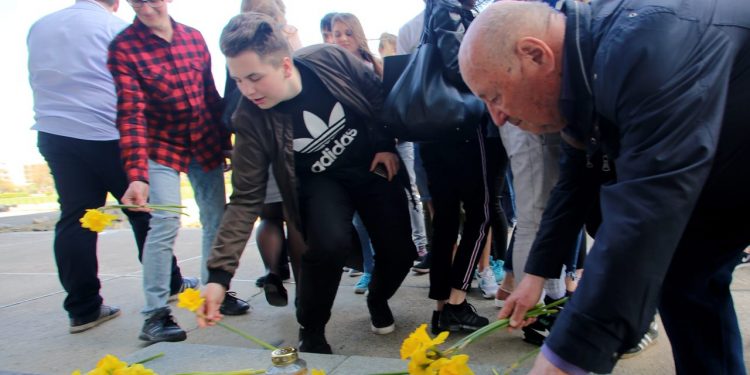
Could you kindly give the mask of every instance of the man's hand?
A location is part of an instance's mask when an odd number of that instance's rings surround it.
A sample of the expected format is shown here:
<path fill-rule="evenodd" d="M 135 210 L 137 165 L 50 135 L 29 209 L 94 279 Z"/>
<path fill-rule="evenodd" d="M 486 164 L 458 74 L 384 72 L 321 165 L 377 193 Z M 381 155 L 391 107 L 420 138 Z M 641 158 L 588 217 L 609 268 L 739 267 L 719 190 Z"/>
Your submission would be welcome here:
<path fill-rule="evenodd" d="M 388 181 L 392 181 L 393 177 L 397 174 L 400 166 L 398 157 L 395 153 L 389 152 L 380 152 L 376 153 L 372 161 L 370 171 L 373 172 L 378 164 L 383 164 L 387 172 L 387 177 Z"/>
<path fill-rule="evenodd" d="M 534 365 L 529 374 L 536 375 L 552 375 L 565 374 L 565 372 L 560 369 L 550 362 L 544 355 L 540 353 L 536 358 Z"/>
<path fill-rule="evenodd" d="M 221 284 L 215 283 L 207 283 L 203 289 L 202 296 L 206 299 L 203 305 L 199 310 L 199 311 L 203 317 L 197 317 L 199 327 L 203 328 L 214 325 L 224 317 L 219 311 L 221 305 L 225 297 L 226 289 Z"/>
<path fill-rule="evenodd" d="M 142 181 L 132 181 L 129 185 L 121 200 L 124 205 L 129 205 L 144 206 L 148 203 L 149 189 L 149 184 Z M 145 208 L 130 208 L 131 211 L 151 212 L 151 209 L 143 207 Z"/>
<path fill-rule="evenodd" d="M 523 279 L 510 295 L 505 301 L 504 306 L 500 311 L 498 315 L 499 320 L 510 317 L 510 328 L 515 329 L 524 327 L 534 322 L 535 318 L 529 319 L 524 319 L 524 315 L 537 304 L 541 297 L 545 280 L 544 278 L 536 275 L 526 274 Z"/>

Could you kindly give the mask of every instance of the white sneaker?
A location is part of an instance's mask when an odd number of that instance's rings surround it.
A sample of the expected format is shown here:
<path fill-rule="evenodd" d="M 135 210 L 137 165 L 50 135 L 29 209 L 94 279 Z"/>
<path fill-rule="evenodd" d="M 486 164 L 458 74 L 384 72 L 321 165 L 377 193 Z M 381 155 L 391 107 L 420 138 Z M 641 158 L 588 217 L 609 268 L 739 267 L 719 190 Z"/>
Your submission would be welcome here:
<path fill-rule="evenodd" d="M 484 298 L 489 299 L 494 299 L 498 289 L 498 285 L 495 279 L 495 276 L 493 272 L 491 267 L 487 267 L 485 270 L 479 273 L 479 280 L 478 285 L 481 291 Z"/>

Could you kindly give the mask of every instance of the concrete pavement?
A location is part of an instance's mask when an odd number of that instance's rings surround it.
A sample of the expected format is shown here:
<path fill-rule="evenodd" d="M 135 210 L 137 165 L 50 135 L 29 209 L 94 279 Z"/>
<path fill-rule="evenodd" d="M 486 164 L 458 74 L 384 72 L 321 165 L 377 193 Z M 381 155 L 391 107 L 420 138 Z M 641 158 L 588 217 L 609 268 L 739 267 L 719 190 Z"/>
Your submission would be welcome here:
<path fill-rule="evenodd" d="M 146 347 L 136 338 L 144 320 L 138 311 L 142 308 L 141 270 L 131 232 L 127 229 L 107 230 L 100 235 L 99 248 L 100 275 L 105 303 L 120 306 L 123 311 L 122 316 L 86 332 L 74 335 L 68 333 L 68 319 L 62 307 L 64 295 L 58 280 L 52 252 L 53 232 L 16 232 L 0 233 L 0 285 L 4 286 L 0 298 L 0 371 L 43 374 L 69 373 L 75 369 L 92 369 L 99 358 L 108 353 L 123 357 L 136 354 Z M 353 286 L 358 279 L 343 274 L 327 336 L 336 354 L 351 359 L 346 367 L 338 368 L 337 374 L 359 374 L 386 363 L 392 366 L 399 353 L 400 342 L 419 324 L 429 322 L 434 303 L 427 299 L 428 277 L 410 275 L 391 303 L 397 323 L 396 332 L 385 336 L 373 335 L 369 329 L 369 318 L 364 297 L 353 293 Z M 239 297 L 249 301 L 253 308 L 248 315 L 226 318 L 227 322 L 275 345 L 297 345 L 297 327 L 293 305 L 281 308 L 267 305 L 261 290 L 255 287 L 254 280 L 264 273 L 253 238 L 250 240 L 233 286 Z M 500 332 L 467 349 L 478 374 L 491 373 L 490 368 L 501 370 L 535 347 L 521 341 L 519 333 Z M 189 332 L 186 344 L 194 344 L 233 347 L 219 352 L 234 353 L 243 349 L 258 349 L 253 344 L 218 327 L 199 330 L 190 312 L 174 309 L 178 322 Z M 621 361 L 614 374 L 674 374 L 668 338 L 662 332 L 656 345 L 638 357 Z M 750 359 L 750 267 L 736 270 L 732 288 L 744 338 L 746 359 Z M 177 240 L 176 254 L 185 275 L 199 275 L 200 249 L 200 229 L 182 229 Z M 219 366 L 228 362 L 215 358 L 217 367 L 213 367 L 210 357 L 193 358 L 200 347 L 193 346 L 173 351 L 185 354 L 184 358 L 161 359 L 153 362 L 151 367 L 164 369 L 162 373 L 196 370 L 190 366 L 191 358 L 204 370 L 212 368 L 228 370 Z M 493 316 L 498 312 L 491 300 L 484 300 L 474 289 L 468 298 L 484 316 Z M 181 370 L 166 365 L 168 361 L 177 361 L 182 366 Z M 313 362 L 315 357 L 309 357 L 309 367 L 324 367 Z M 287 284 L 292 302 L 294 285 Z M 452 333 L 449 343 L 463 335 Z"/>

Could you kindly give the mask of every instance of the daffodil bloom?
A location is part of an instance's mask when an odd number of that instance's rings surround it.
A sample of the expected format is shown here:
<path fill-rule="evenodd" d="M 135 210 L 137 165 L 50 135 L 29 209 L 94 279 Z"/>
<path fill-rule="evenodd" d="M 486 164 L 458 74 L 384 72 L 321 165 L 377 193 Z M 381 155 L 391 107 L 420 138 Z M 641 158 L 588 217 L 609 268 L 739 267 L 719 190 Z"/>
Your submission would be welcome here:
<path fill-rule="evenodd" d="M 469 355 L 460 354 L 451 357 L 449 361 L 444 358 L 438 361 L 445 360 L 441 365 L 438 374 L 441 375 L 474 375 L 473 371 L 468 367 Z"/>
<path fill-rule="evenodd" d="M 115 356 L 110 354 L 108 354 L 98 361 L 96 368 L 109 372 L 114 372 L 115 370 L 127 368 L 128 364 Z"/>
<path fill-rule="evenodd" d="M 86 212 L 83 217 L 79 220 L 82 224 L 82 227 L 98 233 L 104 230 L 108 226 L 110 225 L 113 220 L 117 218 L 117 216 L 110 214 L 105 213 L 97 209 L 86 209 Z"/>
<path fill-rule="evenodd" d="M 406 359 L 411 357 L 416 352 L 421 350 L 424 351 L 431 347 L 439 345 L 445 342 L 449 334 L 447 331 L 441 333 L 433 340 L 426 331 L 427 324 L 422 324 L 403 341 L 400 352 L 401 359 Z"/>
<path fill-rule="evenodd" d="M 197 290 L 192 288 L 188 288 L 178 295 L 178 302 L 177 306 L 188 310 L 194 312 L 202 306 L 205 300 L 205 299 L 200 296 L 200 292 Z"/>
<path fill-rule="evenodd" d="M 311 371 L 311 375 L 326 375 L 325 371 L 316 369 L 312 369 Z"/>

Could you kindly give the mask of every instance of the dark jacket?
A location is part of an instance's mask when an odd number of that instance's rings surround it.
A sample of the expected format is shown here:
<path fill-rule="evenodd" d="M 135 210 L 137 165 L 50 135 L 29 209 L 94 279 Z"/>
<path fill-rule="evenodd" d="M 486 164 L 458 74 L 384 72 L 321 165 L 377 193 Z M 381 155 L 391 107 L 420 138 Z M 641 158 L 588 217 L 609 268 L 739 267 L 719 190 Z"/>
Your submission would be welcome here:
<path fill-rule="evenodd" d="M 289 219 L 288 224 L 300 227 L 293 147 L 293 125 L 291 116 L 273 109 L 263 110 L 243 97 L 232 118 L 233 127 L 236 133 L 235 146 L 232 157 L 233 167 L 232 182 L 233 190 L 214 243 L 211 255 L 208 260 L 209 282 L 216 282 L 227 286 L 239 264 L 239 260 L 264 202 L 269 169 L 269 164 L 273 163 L 273 171 L 283 198 L 283 205 Z M 380 80 L 372 71 L 354 56 L 340 47 L 331 45 L 316 45 L 297 50 L 294 55 L 295 63 L 304 65 L 317 75 L 334 97 L 346 107 L 352 109 L 364 120 L 372 146 L 373 155 L 377 152 L 395 152 L 395 140 L 387 134 L 377 119 L 384 100 L 384 94 Z"/>
<path fill-rule="evenodd" d="M 638 341 L 655 313 L 662 285 L 681 237 L 697 201 L 710 188 L 720 192 L 713 183 L 715 174 L 726 161 L 749 147 L 729 137 L 718 138 L 720 133 L 741 134 L 747 140 L 750 93 L 750 2 L 738 0 L 697 1 L 681 0 L 630 0 L 596 1 L 588 4 L 567 0 L 564 11 L 567 17 L 564 51 L 561 108 L 569 124 L 564 130 L 566 137 L 575 139 L 584 149 L 562 163 L 561 179 L 545 212 L 539 241 L 544 241 L 571 228 L 549 229 L 549 222 L 568 216 L 581 225 L 583 216 L 572 217 L 567 211 L 589 206 L 596 189 L 583 193 L 568 188 L 584 182 L 599 187 L 596 174 L 585 174 L 587 161 L 595 154 L 606 155 L 616 172 L 616 179 L 601 186 L 599 196 L 603 218 L 586 264 L 586 278 L 560 316 L 545 343 L 562 358 L 589 371 L 610 373 L 619 356 Z M 562 257 L 549 257 L 535 245 L 525 270 L 529 273 L 550 276 L 562 266 Z M 748 194 L 736 194 L 720 198 L 738 205 L 736 211 L 748 206 Z M 721 172 L 724 179 L 731 172 L 740 181 L 748 181 L 749 168 Z M 747 212 L 726 211 L 739 217 Z"/>

